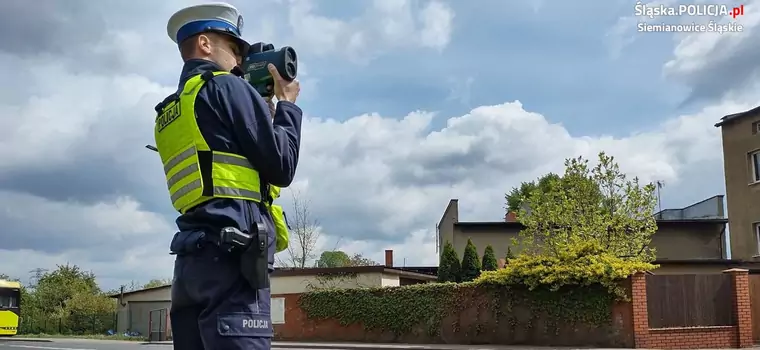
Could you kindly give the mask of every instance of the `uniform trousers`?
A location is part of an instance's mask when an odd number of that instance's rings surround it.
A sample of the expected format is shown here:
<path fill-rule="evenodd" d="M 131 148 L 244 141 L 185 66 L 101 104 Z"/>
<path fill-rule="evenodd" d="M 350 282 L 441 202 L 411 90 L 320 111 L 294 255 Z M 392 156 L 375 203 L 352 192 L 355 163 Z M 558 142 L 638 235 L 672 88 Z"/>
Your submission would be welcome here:
<path fill-rule="evenodd" d="M 175 260 L 174 277 L 171 293 L 172 300 L 170 313 L 174 350 L 270 350 L 274 331 L 271 321 L 271 301 L 270 288 L 254 289 L 241 273 L 240 257 L 211 244 L 184 244 L 198 241 L 195 237 L 204 237 L 202 232 L 178 232 L 172 244 L 172 251 L 178 252 Z"/>

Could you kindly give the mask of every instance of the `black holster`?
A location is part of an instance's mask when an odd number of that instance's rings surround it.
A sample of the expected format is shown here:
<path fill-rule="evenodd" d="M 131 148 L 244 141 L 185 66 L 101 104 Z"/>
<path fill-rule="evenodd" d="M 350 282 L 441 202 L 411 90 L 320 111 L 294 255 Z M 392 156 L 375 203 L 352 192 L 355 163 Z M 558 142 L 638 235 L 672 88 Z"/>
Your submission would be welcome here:
<path fill-rule="evenodd" d="M 252 240 L 246 249 L 242 253 L 240 259 L 240 265 L 242 274 L 249 283 L 253 289 L 265 289 L 270 287 L 270 282 L 268 272 L 268 249 L 269 243 L 266 225 L 262 224 L 256 224 L 255 231 L 251 236 Z"/>

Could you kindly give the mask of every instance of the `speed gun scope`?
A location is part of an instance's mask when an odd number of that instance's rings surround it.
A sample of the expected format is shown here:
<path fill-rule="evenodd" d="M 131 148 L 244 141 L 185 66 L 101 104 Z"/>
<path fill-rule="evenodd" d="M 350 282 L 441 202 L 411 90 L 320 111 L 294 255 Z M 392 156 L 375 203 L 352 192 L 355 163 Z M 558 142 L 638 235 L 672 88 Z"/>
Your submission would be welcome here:
<path fill-rule="evenodd" d="M 243 59 L 241 67 L 244 79 L 252 85 L 262 97 L 268 98 L 274 94 L 273 88 L 274 80 L 267 67 L 269 63 L 273 64 L 282 78 L 288 81 L 292 81 L 296 78 L 297 72 L 297 57 L 296 52 L 292 47 L 286 46 L 276 50 L 273 44 L 267 44 L 260 42 L 251 45 L 249 51 Z M 266 88 L 271 85 L 270 89 Z"/>

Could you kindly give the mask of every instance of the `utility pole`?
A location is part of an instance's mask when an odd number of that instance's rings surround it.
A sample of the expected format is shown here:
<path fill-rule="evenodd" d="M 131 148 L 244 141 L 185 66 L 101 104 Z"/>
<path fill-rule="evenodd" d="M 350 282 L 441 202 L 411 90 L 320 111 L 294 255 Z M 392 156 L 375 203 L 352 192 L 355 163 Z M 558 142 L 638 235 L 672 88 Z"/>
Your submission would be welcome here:
<path fill-rule="evenodd" d="M 657 188 L 657 192 L 658 204 L 659 212 L 662 212 L 661 195 L 661 190 L 664 185 L 664 181 L 659 180 L 657 181 L 656 182 Z"/>
<path fill-rule="evenodd" d="M 30 278 L 28 287 L 32 288 L 36 288 L 36 287 L 40 280 L 47 271 L 48 273 L 48 269 L 40 268 L 36 268 L 29 271 L 29 273 L 33 275 Z"/>

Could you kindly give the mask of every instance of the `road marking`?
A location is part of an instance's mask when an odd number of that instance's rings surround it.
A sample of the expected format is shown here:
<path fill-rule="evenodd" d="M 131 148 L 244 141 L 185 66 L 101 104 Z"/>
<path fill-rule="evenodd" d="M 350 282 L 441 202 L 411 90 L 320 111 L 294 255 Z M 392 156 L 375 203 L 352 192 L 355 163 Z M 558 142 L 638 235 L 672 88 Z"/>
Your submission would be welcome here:
<path fill-rule="evenodd" d="M 51 347 L 32 345 L 24 345 L 8 344 L 4 344 L 5 346 L 19 348 L 39 349 L 52 350 L 96 350 L 98 349 L 78 348 L 69 348 Z"/>

